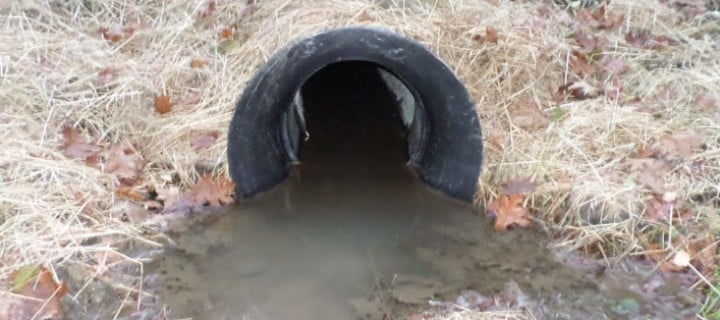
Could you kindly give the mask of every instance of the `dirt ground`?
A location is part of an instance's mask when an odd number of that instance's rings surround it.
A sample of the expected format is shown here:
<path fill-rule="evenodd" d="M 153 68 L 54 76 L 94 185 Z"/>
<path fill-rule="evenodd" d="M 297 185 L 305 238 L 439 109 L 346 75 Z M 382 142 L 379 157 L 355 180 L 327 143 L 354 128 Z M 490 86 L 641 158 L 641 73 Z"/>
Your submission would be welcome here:
<path fill-rule="evenodd" d="M 508 196 L 507 183 L 525 178 L 534 188 L 513 207 L 527 214 L 533 228 L 547 232 L 559 251 L 586 254 L 612 269 L 632 259 L 645 259 L 663 273 L 693 276 L 686 289 L 706 296 L 698 315 L 710 319 L 717 318 L 720 298 L 717 246 L 720 222 L 720 18 L 717 0 L 596 1 L 586 8 L 571 0 L 566 7 L 548 1 L 458 0 L 415 1 L 261 0 L 256 2 L 197 0 L 165 1 L 24 0 L 0 2 L 0 281 L 0 319 L 61 317 L 58 298 L 65 295 L 93 305 L 93 294 L 82 288 L 99 281 L 118 290 L 120 301 L 149 300 L 140 280 L 144 258 L 131 255 L 135 246 L 159 249 L 169 239 L 162 233 L 196 207 L 230 203 L 225 152 L 227 129 L 236 99 L 250 76 L 274 51 L 291 40 L 336 26 L 369 25 L 386 27 L 426 45 L 456 71 L 477 104 L 485 141 L 485 162 L 475 203 L 480 209 Z M 504 313 L 467 310 L 437 317 L 448 319 L 532 318 L 520 310 Z M 133 270 L 133 279 L 120 281 L 111 270 L 119 266 Z M 71 285 L 69 293 L 59 282 L 69 278 L 86 279 L 86 286 Z"/>

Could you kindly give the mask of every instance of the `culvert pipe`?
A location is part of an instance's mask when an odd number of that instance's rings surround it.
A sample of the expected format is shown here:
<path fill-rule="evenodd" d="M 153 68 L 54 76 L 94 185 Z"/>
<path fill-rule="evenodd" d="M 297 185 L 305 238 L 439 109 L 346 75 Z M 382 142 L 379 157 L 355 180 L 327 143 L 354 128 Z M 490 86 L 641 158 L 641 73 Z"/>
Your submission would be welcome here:
<path fill-rule="evenodd" d="M 399 114 L 406 129 L 407 163 L 414 168 L 424 183 L 454 198 L 464 201 L 471 201 L 475 193 L 482 162 L 482 142 L 481 129 L 475 108 L 465 88 L 448 66 L 421 44 L 384 29 L 364 27 L 347 27 L 328 31 L 295 41 L 276 52 L 250 79 L 238 101 L 230 124 L 227 149 L 230 174 L 236 184 L 236 198 L 243 200 L 269 190 L 286 179 L 292 166 L 300 161 L 299 150 L 303 142 L 312 132 L 307 133 L 301 89 L 304 83 L 320 70 L 334 64 L 362 62 L 374 65 L 389 91 L 394 94 Z"/>

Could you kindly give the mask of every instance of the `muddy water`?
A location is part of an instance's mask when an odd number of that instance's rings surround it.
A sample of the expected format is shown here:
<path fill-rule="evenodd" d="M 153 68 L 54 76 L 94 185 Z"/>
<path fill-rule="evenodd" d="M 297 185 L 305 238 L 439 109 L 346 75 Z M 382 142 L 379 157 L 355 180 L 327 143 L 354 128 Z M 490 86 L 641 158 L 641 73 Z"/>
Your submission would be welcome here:
<path fill-rule="evenodd" d="M 532 229 L 494 232 L 490 221 L 471 207 L 454 201 L 426 188 L 406 165 L 405 141 L 392 96 L 379 88 L 379 80 L 366 65 L 346 65 L 327 69 L 309 81 L 304 89 L 310 138 L 301 148 L 302 164 L 294 168 L 288 181 L 268 193 L 223 212 L 199 213 L 171 234 L 175 244 L 148 266 L 148 287 L 169 310 L 172 318 L 215 319 L 383 319 L 431 307 L 452 308 L 448 302 L 487 309 L 485 297 L 501 297 L 509 303 L 501 307 L 529 308 L 541 319 L 622 319 L 639 318 L 676 319 L 682 308 L 668 302 L 655 309 L 643 301 L 644 285 L 655 280 L 653 290 L 665 288 L 667 281 L 648 279 L 649 272 L 621 271 L 616 275 L 597 277 L 604 268 L 595 263 L 573 263 L 587 268 L 571 268 L 547 248 L 547 237 Z M 677 301 L 670 293 L 664 301 Z"/>

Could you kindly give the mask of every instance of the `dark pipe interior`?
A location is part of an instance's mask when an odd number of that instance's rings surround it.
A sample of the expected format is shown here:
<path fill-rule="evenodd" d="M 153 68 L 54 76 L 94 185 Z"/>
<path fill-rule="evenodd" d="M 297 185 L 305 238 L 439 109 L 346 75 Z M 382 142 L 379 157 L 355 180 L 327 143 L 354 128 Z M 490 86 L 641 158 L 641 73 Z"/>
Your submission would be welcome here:
<path fill-rule="evenodd" d="M 315 73 L 301 88 L 309 138 L 300 147 L 301 172 L 305 175 L 330 175 L 334 177 L 355 178 L 375 177 L 404 166 L 408 159 L 406 132 L 395 97 L 382 80 L 375 64 L 364 62 L 343 62 L 330 65 Z"/>

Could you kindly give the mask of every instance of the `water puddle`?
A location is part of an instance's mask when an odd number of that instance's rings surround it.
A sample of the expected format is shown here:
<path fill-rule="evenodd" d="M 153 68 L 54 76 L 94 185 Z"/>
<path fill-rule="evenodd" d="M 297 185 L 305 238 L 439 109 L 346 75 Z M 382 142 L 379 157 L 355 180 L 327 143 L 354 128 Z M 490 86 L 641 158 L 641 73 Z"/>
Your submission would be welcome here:
<path fill-rule="evenodd" d="M 469 207 L 454 202 L 425 188 L 407 169 L 399 166 L 380 177 L 342 182 L 333 179 L 308 181 L 293 180 L 254 202 L 219 216 L 212 222 L 200 223 L 178 233 L 177 247 L 150 266 L 163 277 L 164 287 L 159 294 L 177 316 L 191 316 L 195 319 L 236 319 L 240 315 L 253 315 L 253 319 L 357 319 L 353 304 L 359 304 L 380 289 L 386 289 L 394 300 L 408 304 L 423 303 L 458 293 L 461 288 L 473 288 L 481 292 L 500 292 L 510 280 L 531 291 L 564 292 L 587 285 L 578 274 L 554 261 L 551 253 L 543 247 L 543 238 L 531 231 L 496 233 L 486 219 L 477 215 Z"/>

